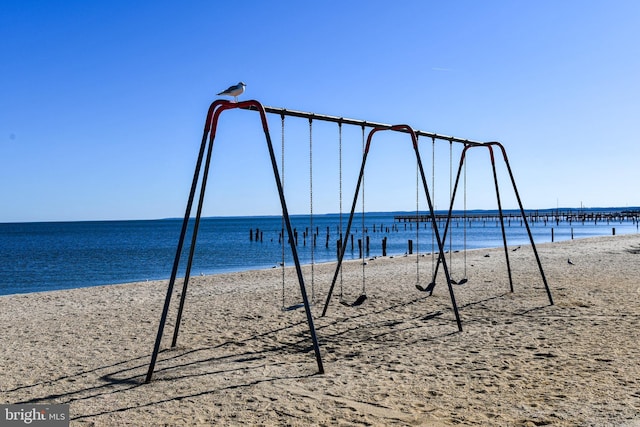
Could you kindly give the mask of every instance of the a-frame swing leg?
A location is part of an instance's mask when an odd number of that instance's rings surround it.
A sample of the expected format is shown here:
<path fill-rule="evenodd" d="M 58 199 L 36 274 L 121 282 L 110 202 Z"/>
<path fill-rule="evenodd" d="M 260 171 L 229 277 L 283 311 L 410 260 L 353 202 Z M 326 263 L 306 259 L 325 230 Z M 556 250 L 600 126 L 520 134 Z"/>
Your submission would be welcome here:
<path fill-rule="evenodd" d="M 462 332 L 462 326 L 456 301 L 449 270 L 446 261 L 446 257 L 444 251 L 444 239 L 441 239 L 438 228 L 433 204 L 430 195 L 419 151 L 416 134 L 411 129 L 411 134 L 422 181 L 430 212 L 432 227 L 435 234 L 439 252 L 439 263 L 442 263 L 447 283 L 451 301 L 459 331 Z"/>
<path fill-rule="evenodd" d="M 183 311 L 186 298 L 192 265 L 196 246 L 204 199 L 211 161 L 215 131 L 209 132 L 209 141 L 207 153 L 200 191 L 200 193 L 192 235 L 185 275 L 174 330 L 171 347 L 172 349 L 177 345 L 177 341 L 180 328 Z M 216 111 L 213 117 L 217 117 Z"/>
<path fill-rule="evenodd" d="M 486 145 L 489 150 L 495 187 L 500 220 L 503 243 L 505 258 L 507 267 L 510 290 L 513 294 L 514 290 L 512 277 L 512 273 L 510 265 L 509 253 L 507 243 L 503 214 L 501 203 L 501 200 L 497 175 L 494 155 L 492 147 L 490 145 Z"/>
<path fill-rule="evenodd" d="M 504 146 L 498 142 L 490 142 L 486 145 L 492 146 L 494 145 L 499 147 L 501 151 L 513 188 L 519 207 L 523 221 L 525 225 L 536 261 L 543 281 L 550 305 L 554 305 L 552 296 L 540 259 L 525 212 L 523 206 L 508 159 Z"/>
<path fill-rule="evenodd" d="M 217 100 L 210 106 L 205 123 L 205 127 L 191 188 L 171 275 L 152 356 L 145 381 L 147 383 L 151 382 L 167 318 L 181 254 L 185 239 L 194 198 L 198 183 L 205 149 L 207 144 L 207 136 L 209 136 L 209 145 L 201 189 L 197 214 L 193 234 L 186 274 L 172 343 L 172 348 L 176 345 L 193 257 L 197 238 L 197 232 L 201 214 L 213 145 L 219 116 L 222 111 L 233 108 L 241 108 L 258 110 L 260 114 L 280 199 L 286 224 L 306 313 L 319 373 L 324 373 L 319 346 L 314 326 L 301 268 L 294 241 L 292 229 L 270 135 L 268 129 L 265 110 L 258 101 L 248 101 L 237 103 Z"/>
<path fill-rule="evenodd" d="M 157 334 L 151 359 L 145 381 L 147 384 L 151 381 L 157 359 L 166 322 L 175 283 L 181 255 L 186 235 L 194 197 L 199 180 L 201 168 L 212 118 L 213 113 L 220 104 L 224 102 L 219 100 L 212 103 L 208 111 L 205 123 L 202 140 L 191 186 L 179 239 L 177 247 L 171 274 L 159 325 Z"/>

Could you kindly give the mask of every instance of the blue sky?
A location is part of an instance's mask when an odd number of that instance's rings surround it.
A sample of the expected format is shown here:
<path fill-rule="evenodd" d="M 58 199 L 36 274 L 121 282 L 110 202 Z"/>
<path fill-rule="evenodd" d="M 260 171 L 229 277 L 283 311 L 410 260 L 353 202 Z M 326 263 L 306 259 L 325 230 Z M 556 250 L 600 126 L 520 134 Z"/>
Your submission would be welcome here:
<path fill-rule="evenodd" d="M 640 1 L 397 1 L 310 2 L 264 1 L 4 1 L 0 8 L 0 222 L 163 218 L 183 215 L 207 108 L 218 92 L 241 80 L 248 84 L 242 99 L 257 99 L 265 105 L 387 123 L 407 123 L 416 129 L 484 141 L 497 140 L 505 144 L 525 208 L 639 206 L 640 112 Z M 204 215 L 279 214 L 279 207 L 263 137 L 255 113 L 231 110 L 222 116 Z M 367 210 L 410 210 L 416 207 L 415 160 L 406 136 L 377 135 L 367 168 L 365 201 Z M 337 212 L 339 195 L 337 126 L 313 122 L 313 213 Z M 290 212 L 309 212 L 309 123 L 288 118 L 285 133 L 285 185 Z M 496 208 L 487 154 L 472 153 L 467 166 L 467 208 Z M 343 189 L 345 211 L 350 206 L 360 161 L 360 130 L 344 128 Z M 449 143 L 436 143 L 435 207 L 447 208 L 449 187 Z M 431 142 L 423 141 L 421 150 L 431 185 Z M 270 117 L 272 137 L 280 153 L 280 117 Z M 506 179 L 501 181 L 505 208 L 516 207 Z M 459 147 L 454 147 L 453 162 L 456 166 Z"/>

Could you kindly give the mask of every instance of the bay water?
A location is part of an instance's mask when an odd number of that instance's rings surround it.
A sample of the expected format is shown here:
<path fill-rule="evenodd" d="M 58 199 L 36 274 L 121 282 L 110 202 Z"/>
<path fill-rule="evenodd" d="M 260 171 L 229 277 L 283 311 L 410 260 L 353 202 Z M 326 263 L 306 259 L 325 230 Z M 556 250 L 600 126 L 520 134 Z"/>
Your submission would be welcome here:
<path fill-rule="evenodd" d="M 154 220 L 11 223 L 0 223 L 0 295 L 45 291 L 170 278 L 183 219 Z M 275 268 L 283 263 L 282 233 L 283 225 L 281 216 L 256 216 L 252 217 L 214 217 L 201 219 L 191 275 L 195 275 Z M 430 223 L 397 222 L 393 218 L 399 215 L 415 215 L 415 212 L 368 213 L 355 215 L 351 227 L 354 244 L 348 240 L 345 260 L 382 255 L 382 239 L 387 238 L 387 255 L 400 255 L 408 252 L 408 241 L 412 239 L 414 252 L 425 253 L 438 252 Z M 346 232 L 348 215 L 327 214 L 323 215 L 295 215 L 290 218 L 298 236 L 297 250 L 302 264 L 336 261 L 341 219 L 342 233 Z M 537 211 L 539 220 L 529 222 L 535 243 L 550 242 L 553 235 L 555 241 L 614 234 L 639 233 L 637 220 L 570 222 L 540 219 L 546 214 L 552 218 L 555 210 Z M 445 244 L 445 250 L 489 248 L 503 246 L 500 222 L 489 217 L 498 211 L 466 211 L 467 220 L 457 219 L 452 222 Z M 529 237 L 517 211 L 505 210 L 505 229 L 508 246 L 529 244 Z M 178 277 L 184 276 L 193 225 L 192 219 L 183 251 Z M 291 250 L 286 243 L 284 250 L 284 265 L 293 266 Z M 584 212 L 617 212 L 624 208 L 586 209 Z M 362 255 L 358 248 L 358 238 L 365 242 L 368 236 L 370 242 L 369 253 L 364 242 Z M 444 222 L 439 222 L 439 230 L 443 232 Z M 315 233 L 315 246 L 311 241 Z M 461 216 L 466 213 L 453 212 Z"/>

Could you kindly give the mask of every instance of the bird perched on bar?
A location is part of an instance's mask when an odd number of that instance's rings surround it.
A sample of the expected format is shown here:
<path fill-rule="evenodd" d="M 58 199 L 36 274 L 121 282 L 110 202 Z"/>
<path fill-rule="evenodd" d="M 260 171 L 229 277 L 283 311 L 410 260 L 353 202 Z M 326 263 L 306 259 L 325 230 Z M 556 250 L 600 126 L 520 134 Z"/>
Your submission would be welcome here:
<path fill-rule="evenodd" d="M 234 102 L 237 102 L 237 97 L 243 93 L 245 89 L 246 85 L 244 82 L 240 82 L 236 85 L 234 85 L 219 93 L 217 95 L 229 96 L 233 96 L 234 98 Z"/>

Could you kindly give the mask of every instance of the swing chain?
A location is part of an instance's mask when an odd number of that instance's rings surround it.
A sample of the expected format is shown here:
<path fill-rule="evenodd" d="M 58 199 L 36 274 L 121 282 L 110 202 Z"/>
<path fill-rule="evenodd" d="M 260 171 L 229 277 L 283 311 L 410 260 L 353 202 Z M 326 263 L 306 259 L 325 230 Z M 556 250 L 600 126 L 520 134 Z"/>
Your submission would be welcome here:
<path fill-rule="evenodd" d="M 313 122 L 312 118 L 309 118 L 309 189 L 310 211 L 310 236 L 306 236 L 310 238 L 311 260 L 311 301 L 315 303 L 314 278 L 314 267 L 315 261 L 314 257 L 315 253 L 314 246 L 315 248 L 315 236 L 313 218 L 313 140 L 312 136 L 313 132 Z"/>
<path fill-rule="evenodd" d="M 366 279 L 365 266 L 366 264 L 364 260 L 365 258 L 365 200 L 365 176 L 363 173 L 362 182 L 362 295 L 366 295 Z M 365 151 L 365 127 L 363 123 L 362 128 L 362 152 L 364 157 Z"/>
<path fill-rule="evenodd" d="M 281 222 L 281 261 L 282 283 L 282 308 L 285 309 L 285 231 L 285 220 L 283 214 Z M 283 112 L 281 115 L 281 184 L 284 192 L 285 178 L 285 116 Z"/>
<path fill-rule="evenodd" d="M 419 197 L 419 171 L 417 159 L 416 160 L 416 286 L 420 285 L 420 274 L 419 251 L 419 233 L 420 226 Z M 416 149 L 419 153 L 419 135 L 416 135 Z"/>
<path fill-rule="evenodd" d="M 467 278 L 467 225 L 468 227 L 467 220 L 467 166 L 466 157 L 463 159 L 464 163 L 464 172 L 463 170 L 464 175 L 463 180 L 464 178 L 464 195 L 463 199 L 464 211 L 464 217 L 463 215 L 464 225 L 463 229 L 464 237 L 464 252 L 463 250 L 464 256 L 464 276 L 463 278 L 466 282 Z M 465 144 L 465 148 L 468 146 Z"/>
<path fill-rule="evenodd" d="M 436 197 L 435 190 L 436 192 L 435 183 L 435 137 L 432 137 L 432 181 L 431 185 L 432 193 L 432 197 L 435 204 Z M 433 278 L 434 275 L 436 258 L 435 257 L 435 234 L 432 226 L 431 239 L 431 254 L 432 268 L 431 272 Z"/>
<path fill-rule="evenodd" d="M 343 183 L 342 174 L 342 123 L 339 121 L 338 126 L 339 140 L 338 138 L 339 170 L 339 223 L 340 251 L 342 250 L 343 240 L 343 230 L 342 226 L 343 220 L 343 191 L 342 187 Z M 341 267 L 340 272 L 340 291 L 339 300 L 342 301 L 343 297 L 343 272 Z"/>

